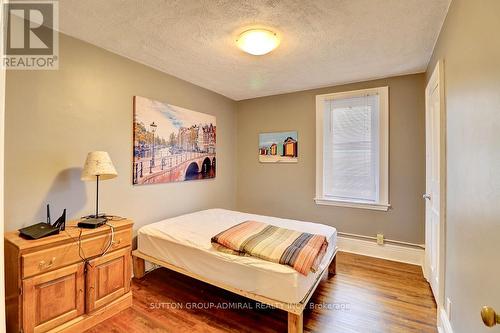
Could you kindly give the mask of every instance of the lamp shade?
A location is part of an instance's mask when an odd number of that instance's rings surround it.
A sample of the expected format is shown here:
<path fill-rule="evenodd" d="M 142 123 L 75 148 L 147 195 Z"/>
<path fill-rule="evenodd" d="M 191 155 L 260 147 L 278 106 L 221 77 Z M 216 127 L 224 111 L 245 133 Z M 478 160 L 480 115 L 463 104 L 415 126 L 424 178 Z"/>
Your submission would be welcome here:
<path fill-rule="evenodd" d="M 112 162 L 108 153 L 103 151 L 96 151 L 88 153 L 82 173 L 81 180 L 86 181 L 96 180 L 96 176 L 99 176 L 99 180 L 105 180 L 114 178 L 117 176 L 117 172 Z"/>

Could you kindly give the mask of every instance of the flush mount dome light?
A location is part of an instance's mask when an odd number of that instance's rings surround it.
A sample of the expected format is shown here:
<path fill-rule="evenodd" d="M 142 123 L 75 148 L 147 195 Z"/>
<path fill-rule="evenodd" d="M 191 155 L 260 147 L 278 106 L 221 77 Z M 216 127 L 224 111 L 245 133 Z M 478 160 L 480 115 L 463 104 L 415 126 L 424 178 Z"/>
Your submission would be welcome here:
<path fill-rule="evenodd" d="M 269 30 L 263 29 L 252 29 L 244 32 L 240 34 L 236 42 L 239 48 L 245 52 L 254 55 L 263 55 L 268 53 L 275 49 L 279 45 L 280 41 L 276 33 Z"/>

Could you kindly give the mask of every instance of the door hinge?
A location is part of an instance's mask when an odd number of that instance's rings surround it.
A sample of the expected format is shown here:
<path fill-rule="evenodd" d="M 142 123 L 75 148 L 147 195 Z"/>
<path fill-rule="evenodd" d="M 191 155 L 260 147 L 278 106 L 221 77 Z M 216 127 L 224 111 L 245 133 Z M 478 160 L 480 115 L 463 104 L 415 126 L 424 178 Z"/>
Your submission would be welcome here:
<path fill-rule="evenodd" d="M 23 293 L 23 288 L 21 287 L 19 287 L 19 295 L 22 295 Z"/>

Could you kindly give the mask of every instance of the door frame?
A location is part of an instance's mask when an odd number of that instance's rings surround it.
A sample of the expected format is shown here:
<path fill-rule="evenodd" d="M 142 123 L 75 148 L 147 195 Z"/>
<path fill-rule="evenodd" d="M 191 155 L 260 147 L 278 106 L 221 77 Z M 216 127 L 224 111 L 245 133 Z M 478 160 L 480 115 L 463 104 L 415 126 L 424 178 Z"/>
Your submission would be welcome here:
<path fill-rule="evenodd" d="M 5 86 L 6 70 L 4 66 L 0 66 L 0 237 L 0 312 L 0 331 L 5 331 L 5 306 L 4 273 L 5 269 L 4 264 L 4 155 L 5 111 Z M 0 51 L 3 55 L 4 39 L 4 19 L 5 19 L 3 10 L 4 8 L 4 1 L 0 0 Z"/>
<path fill-rule="evenodd" d="M 435 299 L 437 306 L 438 327 L 440 323 L 440 313 L 444 306 L 445 302 L 446 251 L 446 187 L 446 174 L 447 168 L 446 155 L 446 108 L 445 99 L 446 101 L 444 82 L 444 62 L 441 58 L 437 62 L 427 83 L 425 90 L 425 101 L 426 117 L 429 104 L 429 90 L 435 81 L 438 86 L 440 99 L 440 157 L 440 172 L 439 176 L 440 186 L 440 203 L 439 240 L 438 249 L 439 253 L 438 260 L 438 286 L 437 295 L 435 295 Z M 425 260 L 423 268 L 425 278 L 429 281 L 429 269 Z"/>

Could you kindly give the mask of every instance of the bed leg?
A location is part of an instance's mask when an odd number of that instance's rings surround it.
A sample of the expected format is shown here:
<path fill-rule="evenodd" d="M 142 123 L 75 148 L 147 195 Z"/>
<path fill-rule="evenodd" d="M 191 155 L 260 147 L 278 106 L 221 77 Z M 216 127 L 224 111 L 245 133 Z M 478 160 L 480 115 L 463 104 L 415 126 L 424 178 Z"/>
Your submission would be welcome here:
<path fill-rule="evenodd" d="M 288 333 L 303 333 L 303 313 L 297 314 L 289 312 L 288 315 Z"/>
<path fill-rule="evenodd" d="M 336 254 L 335 256 L 330 264 L 328 268 L 328 276 L 329 278 L 334 276 L 335 274 L 336 276 L 336 258 L 337 260 Z"/>
<path fill-rule="evenodd" d="M 145 274 L 145 263 L 144 259 L 134 256 L 133 257 L 133 269 L 134 277 L 138 279 L 141 279 Z"/>

